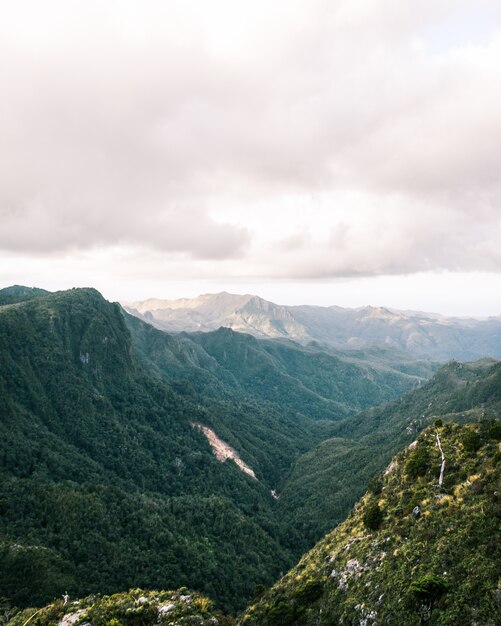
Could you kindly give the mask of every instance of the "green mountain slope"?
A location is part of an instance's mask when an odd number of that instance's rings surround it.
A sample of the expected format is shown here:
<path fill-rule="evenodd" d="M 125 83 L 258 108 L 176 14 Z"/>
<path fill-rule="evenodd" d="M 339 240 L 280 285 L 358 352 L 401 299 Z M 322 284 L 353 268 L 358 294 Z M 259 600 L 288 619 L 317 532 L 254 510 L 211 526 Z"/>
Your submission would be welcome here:
<path fill-rule="evenodd" d="M 27 286 L 14 285 L 6 288 L 0 289 L 0 305 L 12 304 L 32 299 L 32 298 L 49 294 L 49 292 L 43 289 L 26 287 Z"/>
<path fill-rule="evenodd" d="M 394 454 L 412 441 L 420 430 L 440 416 L 449 421 L 462 422 L 501 415 L 501 363 L 487 359 L 476 362 L 463 364 L 454 361 L 441 368 L 429 382 L 406 394 L 398 400 L 379 407 L 372 408 L 334 426 L 333 436 L 298 458 L 284 483 L 278 503 L 279 514 L 287 519 L 298 543 L 305 549 L 345 518 L 351 507 L 365 491 L 371 478 L 383 469 Z"/>
<path fill-rule="evenodd" d="M 51 294 L 17 287 L 6 294 L 11 300 L 0 308 L 0 593 L 20 605 L 40 604 L 66 589 L 80 595 L 99 591 L 109 593 L 136 586 L 167 588 L 189 585 L 213 596 L 223 608 L 235 610 L 251 595 L 255 584 L 268 584 L 297 558 L 300 545 L 279 516 L 270 490 L 279 488 L 294 459 L 328 435 L 336 417 L 353 413 L 360 404 L 374 403 L 417 383 L 430 366 L 394 357 L 394 366 L 380 354 L 373 367 L 367 357 L 350 356 L 351 362 L 319 350 L 288 344 L 259 343 L 251 337 L 221 330 L 207 336 L 168 335 L 126 315 L 118 305 L 108 303 L 94 289 L 78 289 Z M 231 460 L 220 464 L 202 432 L 192 424 L 207 425 L 253 469 L 256 479 L 241 472 Z M 315 387 L 314 370 L 323 370 L 323 389 Z M 350 401 L 350 377 L 354 388 Z"/>
<path fill-rule="evenodd" d="M 500 421 L 486 420 L 478 424 L 462 426 L 455 424 L 427 428 L 413 445 L 397 456 L 381 478 L 380 484 L 366 494 L 343 523 L 323 539 L 283 578 L 243 615 L 239 624 L 269 626 L 360 624 L 370 625 L 385 624 L 399 626 L 433 623 L 437 626 L 456 626 L 460 624 L 479 624 L 493 626 L 499 624 L 501 587 L 499 564 L 501 560 L 500 533 L 501 514 L 500 485 L 501 453 L 500 449 L 501 427 Z M 442 485 L 440 481 L 443 458 L 445 462 Z"/>
<path fill-rule="evenodd" d="M 139 585 L 154 588 L 175 588 L 185 583 L 211 594 L 223 606 L 235 609 L 252 591 L 255 579 L 265 583 L 291 561 L 291 551 L 280 542 L 280 529 L 275 520 L 269 486 L 242 473 L 233 462 L 219 463 L 202 433 L 190 423 L 208 421 L 207 409 L 181 396 L 157 378 L 148 374 L 136 360 L 120 306 L 107 303 L 95 290 L 71 290 L 0 307 L 0 594 L 19 604 L 40 604 L 67 589 L 73 594 L 116 591 Z"/>
<path fill-rule="evenodd" d="M 431 364 L 409 358 L 404 366 L 401 353 L 374 351 L 374 357 L 368 352 L 342 352 L 312 344 L 305 347 L 289 340 L 259 340 L 251 336 L 222 328 L 217 332 L 192 334 L 190 338 L 201 346 L 224 369 L 231 372 L 241 387 L 261 400 L 274 401 L 285 407 L 299 411 L 316 418 L 338 419 L 364 409 L 393 399 L 430 376 L 434 369 Z"/>
<path fill-rule="evenodd" d="M 226 328 L 206 333 L 183 333 L 171 335 L 156 329 L 127 314 L 126 319 L 136 351 L 141 355 L 144 365 L 169 381 L 183 382 L 211 397 L 239 393 L 241 397 L 261 403 L 274 403 L 293 412 L 315 419 L 338 419 L 395 398 L 429 378 L 438 366 L 428 361 L 419 361 L 400 352 L 391 350 L 339 351 L 315 344 L 303 346 L 289 340 L 260 340 L 248 334 L 238 333 Z"/>
<path fill-rule="evenodd" d="M 223 329 L 213 333 L 168 335 L 130 316 L 89 288 L 51 294 L 13 290 L 11 301 L 0 307 L 0 592 L 17 606 L 40 605 L 67 590 L 72 596 L 122 591 L 133 587 L 173 589 L 184 585 L 210 595 L 226 611 L 236 611 L 253 593 L 255 587 L 270 585 L 320 533 L 344 518 L 350 505 L 389 458 L 437 415 L 460 421 L 498 416 L 501 405 L 501 364 L 486 360 L 473 364 L 449 363 L 427 384 L 420 383 L 429 366 L 393 352 L 374 351 L 341 353 L 314 345 L 303 347 L 288 341 L 259 340 Z M 241 471 L 234 462 L 219 463 L 202 431 L 193 424 L 207 425 L 254 470 L 256 479 Z M 416 384 L 416 389 L 397 401 L 355 415 L 356 409 Z M 486 432 L 465 436 L 472 451 L 492 436 Z M 275 501 L 270 490 L 279 489 L 280 499 Z"/>
<path fill-rule="evenodd" d="M 129 315 L 124 318 L 130 331 L 134 350 L 147 370 L 169 384 L 184 396 L 207 408 L 207 423 L 245 457 L 253 468 L 259 472 L 272 488 L 278 488 L 295 458 L 329 436 L 334 427 L 333 420 L 353 415 L 362 407 L 372 406 L 394 398 L 430 377 L 435 368 L 433 363 L 418 361 L 395 351 L 380 351 L 343 353 L 314 346 L 304 347 L 290 341 L 258 340 L 254 337 L 223 328 L 211 333 L 169 335 Z"/>

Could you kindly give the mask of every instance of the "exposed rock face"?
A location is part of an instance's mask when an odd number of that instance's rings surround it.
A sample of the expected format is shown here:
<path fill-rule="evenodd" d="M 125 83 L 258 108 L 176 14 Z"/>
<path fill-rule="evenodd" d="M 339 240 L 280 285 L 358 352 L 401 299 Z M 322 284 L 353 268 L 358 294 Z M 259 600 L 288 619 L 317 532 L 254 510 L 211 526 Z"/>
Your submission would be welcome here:
<path fill-rule="evenodd" d="M 229 459 L 234 461 L 237 466 L 245 473 L 257 480 L 255 473 L 240 457 L 236 451 L 228 444 L 219 438 L 213 430 L 208 427 L 198 423 L 192 423 L 192 426 L 201 430 L 206 437 L 216 457 L 220 462 L 224 462 Z"/>
<path fill-rule="evenodd" d="M 152 299 L 139 302 L 123 303 L 128 312 L 142 318 L 163 330 L 174 331 L 212 331 L 224 326 L 237 331 L 249 333 L 259 337 L 289 337 L 299 339 L 310 339 L 309 334 L 305 327 L 297 321 L 286 306 L 277 305 L 252 295 L 235 295 L 224 292 L 217 294 L 207 294 L 191 299 L 168 300 Z"/>

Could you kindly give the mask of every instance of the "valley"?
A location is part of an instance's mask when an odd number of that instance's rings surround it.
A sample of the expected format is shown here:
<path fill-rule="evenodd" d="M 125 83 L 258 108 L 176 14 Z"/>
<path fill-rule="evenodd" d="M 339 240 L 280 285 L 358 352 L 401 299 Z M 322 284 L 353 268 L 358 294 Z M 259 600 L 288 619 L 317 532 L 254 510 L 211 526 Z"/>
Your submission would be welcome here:
<path fill-rule="evenodd" d="M 40 606 L 67 592 L 73 597 L 120 593 L 136 588 L 165 590 L 185 587 L 210 597 L 196 601 L 202 619 L 211 619 L 203 604 L 214 600 L 221 624 L 250 603 L 338 524 L 350 524 L 352 508 L 368 489 L 378 490 L 385 481 L 381 474 L 392 458 L 438 419 L 451 424 L 445 432 L 460 433 L 462 423 L 494 424 L 501 411 L 501 365 L 493 358 L 465 364 L 454 360 L 443 366 L 392 348 L 376 346 L 344 351 L 320 343 L 298 343 L 287 338 L 259 338 L 227 328 L 206 332 L 167 333 L 109 303 L 93 288 L 54 293 L 19 288 L 0 290 L 0 462 L 0 590 L 11 607 Z M 302 609 L 284 618 L 271 599 L 246 612 L 241 623 L 290 624 L 317 609 Z M 492 450 L 497 432 L 494 426 L 478 436 Z M 447 464 L 445 484 L 453 472 L 450 448 L 444 443 Z M 115 599 L 138 607 L 140 594 Z"/>

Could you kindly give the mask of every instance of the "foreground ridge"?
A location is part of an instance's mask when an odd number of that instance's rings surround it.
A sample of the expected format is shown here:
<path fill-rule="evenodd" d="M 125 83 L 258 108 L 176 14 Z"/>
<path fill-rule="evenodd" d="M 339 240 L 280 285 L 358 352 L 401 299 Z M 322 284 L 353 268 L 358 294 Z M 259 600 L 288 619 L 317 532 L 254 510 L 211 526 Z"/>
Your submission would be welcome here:
<path fill-rule="evenodd" d="M 500 553 L 499 536 L 501 511 L 500 484 L 501 453 L 500 448 L 501 424 L 494 420 L 463 426 L 448 424 L 443 426 L 439 418 L 435 426 L 425 430 L 416 441 L 397 457 L 352 511 L 348 519 L 322 540 L 287 574 L 246 611 L 239 623 L 246 626 L 316 625 L 327 626 L 342 624 L 365 626 L 384 624 L 403 626 L 417 624 L 494 626 L 498 624 L 501 599 L 499 572 Z M 443 455 L 447 458 L 448 472 L 443 476 Z M 444 483 L 436 485 L 438 471 Z"/>
<path fill-rule="evenodd" d="M 133 589 L 126 593 L 120 593 L 109 596 L 92 595 L 82 599 L 73 600 L 66 594 L 60 599 L 41 609 L 26 609 L 17 613 L 7 622 L 7 626 L 75 626 L 80 624 L 90 626 L 145 626 L 160 624 L 165 626 L 195 624 L 199 626 L 232 626 L 234 619 L 215 610 L 213 601 L 198 593 L 182 588 L 175 591 L 147 591 L 140 589 Z"/>

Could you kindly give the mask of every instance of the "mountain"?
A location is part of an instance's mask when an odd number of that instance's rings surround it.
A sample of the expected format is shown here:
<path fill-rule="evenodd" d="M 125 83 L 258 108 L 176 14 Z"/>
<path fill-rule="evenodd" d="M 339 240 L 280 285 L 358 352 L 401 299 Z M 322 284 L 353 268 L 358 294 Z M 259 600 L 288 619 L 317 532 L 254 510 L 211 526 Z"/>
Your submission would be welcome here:
<path fill-rule="evenodd" d="M 185 333 L 173 335 L 158 331 L 145 324 L 139 324 L 132 316 L 126 316 L 126 322 L 131 332 L 133 342 L 145 366 L 165 379 L 187 381 L 196 370 L 197 376 L 192 382 L 207 395 L 222 397 L 222 387 L 230 388 L 258 402 L 274 402 L 293 412 L 301 412 L 306 416 L 316 419 L 336 419 L 394 398 L 430 377 L 436 368 L 435 364 L 415 359 L 399 352 L 379 349 L 343 352 L 316 345 L 303 346 L 289 340 L 264 340 L 226 328 L 206 333 Z"/>
<path fill-rule="evenodd" d="M 336 420 L 356 414 L 357 410 L 388 399 L 420 383 L 431 372 L 430 365 L 392 353 L 391 358 L 379 351 L 345 355 L 283 341 L 276 343 L 222 329 L 208 334 L 166 334 L 125 313 L 119 305 L 108 302 L 94 289 L 75 289 L 64 292 L 44 293 L 16 288 L 0 311 L 0 594 L 20 606 L 41 604 L 68 589 L 70 594 L 111 593 L 132 587 L 175 588 L 185 584 L 211 595 L 226 611 L 241 608 L 256 584 L 267 585 L 298 557 L 298 548 L 284 520 L 277 517 L 273 490 L 279 490 L 294 460 L 329 435 Z"/>
<path fill-rule="evenodd" d="M 223 606 L 235 610 L 251 592 L 256 580 L 264 584 L 291 562 L 292 552 L 281 539 L 281 530 L 273 515 L 274 501 L 262 469 L 256 467 L 257 480 L 241 471 L 234 462 L 218 462 L 204 433 L 192 425 L 209 423 L 209 408 L 197 404 L 145 370 L 136 357 L 121 307 L 105 301 L 94 289 L 81 289 L 51 294 L 0 307 L 0 594 L 19 606 L 40 604 L 67 590 L 71 595 L 118 591 L 140 585 L 150 588 L 175 588 L 187 583 L 210 594 Z M 285 449 L 289 441 L 287 435 L 282 436 Z"/>
<path fill-rule="evenodd" d="M 14 285 L 6 288 L 0 289 L 0 305 L 16 303 L 32 299 L 32 298 L 47 295 L 51 292 L 46 291 L 46 290 L 33 287 L 29 287 L 18 285 Z"/>
<path fill-rule="evenodd" d="M 261 337 L 288 337 L 296 339 L 310 339 L 307 330 L 293 318 L 287 307 L 277 305 L 252 295 L 236 295 L 223 292 L 218 294 L 208 294 L 191 299 L 170 300 L 150 299 L 123 305 L 129 312 L 140 316 L 162 329 L 175 332 L 186 331 L 209 331 L 224 326 L 240 332 L 246 332 Z"/>
<path fill-rule="evenodd" d="M 344 352 L 317 344 L 301 345 L 287 339 L 261 339 L 224 328 L 208 333 L 165 333 L 128 314 L 90 288 L 48 294 L 18 290 L 0 310 L 0 594 L 19 607 L 41 605 L 67 591 L 72 597 L 134 588 L 173 589 L 186 585 L 213 598 L 226 612 L 239 610 L 257 589 L 268 585 L 291 566 L 318 537 L 343 519 L 349 507 L 393 454 L 438 415 L 461 420 L 490 417 L 499 410 L 501 365 L 489 359 L 471 365 L 453 362 L 438 371 L 429 383 L 430 365 L 393 350 L 370 349 Z M 393 398 L 389 405 L 369 408 L 372 404 Z M 397 395 L 409 389 L 415 389 L 399 400 Z"/>
<path fill-rule="evenodd" d="M 347 519 L 318 543 L 299 563 L 247 610 L 238 623 L 244 626 L 308 626 L 312 625 L 331 626 L 339 624 L 411 626 L 418 623 L 451 626 L 474 624 L 496 626 L 499 622 L 501 595 L 499 584 L 501 502 L 499 493 L 501 462 L 501 423 L 490 420 L 464 426 L 450 423 L 427 428 L 406 450 L 395 457 L 378 482 L 357 504 Z"/>
<path fill-rule="evenodd" d="M 124 304 L 128 311 L 161 329 L 173 332 L 215 330 L 221 326 L 252 334 L 258 337 L 286 337 L 305 343 L 315 341 L 340 349 L 362 349 L 375 346 L 383 346 L 409 352 L 415 356 L 444 362 L 454 358 L 461 360 L 472 360 L 488 356 L 501 358 L 501 317 L 494 317 L 483 320 L 448 317 L 428 313 L 395 311 L 382 307 L 366 307 L 351 309 L 334 306 L 327 307 L 313 306 L 284 306 L 275 304 L 253 295 L 234 295 L 223 292 L 219 294 L 207 294 L 194 299 L 168 300 L 152 299 Z"/>

